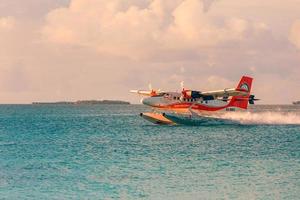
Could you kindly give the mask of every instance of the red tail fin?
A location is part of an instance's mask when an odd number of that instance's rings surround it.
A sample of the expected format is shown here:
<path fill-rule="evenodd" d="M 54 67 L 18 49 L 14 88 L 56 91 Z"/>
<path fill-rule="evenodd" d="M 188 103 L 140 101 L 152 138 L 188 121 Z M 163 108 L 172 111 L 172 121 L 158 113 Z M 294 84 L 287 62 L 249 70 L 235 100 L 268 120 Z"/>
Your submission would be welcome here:
<path fill-rule="evenodd" d="M 244 91 L 249 93 L 250 95 L 252 83 L 253 78 L 245 76 L 243 76 L 240 81 L 236 89 L 240 91 Z"/>
<path fill-rule="evenodd" d="M 243 76 L 240 81 L 236 89 L 236 90 L 241 91 L 246 93 L 246 95 L 242 96 L 236 96 L 232 97 L 232 98 L 228 106 L 231 107 L 238 107 L 243 109 L 247 109 L 249 100 L 250 92 L 251 92 L 252 82 L 253 78 L 245 76 Z"/>

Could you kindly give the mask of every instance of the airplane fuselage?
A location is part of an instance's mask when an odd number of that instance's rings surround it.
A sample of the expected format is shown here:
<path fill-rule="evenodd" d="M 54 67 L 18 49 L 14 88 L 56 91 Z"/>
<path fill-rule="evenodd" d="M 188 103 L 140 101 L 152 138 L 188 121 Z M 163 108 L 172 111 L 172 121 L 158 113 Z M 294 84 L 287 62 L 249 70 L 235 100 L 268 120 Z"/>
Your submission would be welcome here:
<path fill-rule="evenodd" d="M 184 98 L 181 93 L 173 92 L 165 92 L 156 96 L 148 97 L 144 98 L 142 101 L 143 104 L 149 106 L 160 109 L 169 110 L 173 110 L 180 111 L 184 112 L 191 108 L 192 109 L 200 111 L 215 111 L 222 110 L 228 108 L 229 104 L 228 102 L 220 99 L 215 99 L 211 97 L 208 99 L 204 98 L 206 97 L 194 98 Z"/>

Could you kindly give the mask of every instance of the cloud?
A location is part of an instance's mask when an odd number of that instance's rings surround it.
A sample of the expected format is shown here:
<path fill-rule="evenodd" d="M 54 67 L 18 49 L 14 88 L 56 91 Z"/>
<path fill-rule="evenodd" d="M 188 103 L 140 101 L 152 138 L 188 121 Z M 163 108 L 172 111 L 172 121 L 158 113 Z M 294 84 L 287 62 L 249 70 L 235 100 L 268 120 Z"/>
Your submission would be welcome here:
<path fill-rule="evenodd" d="M 183 0 L 73 0 L 68 4 L 53 0 L 45 0 L 45 5 L 36 0 L 28 0 L 29 5 L 17 4 L 15 0 L 3 0 L 0 20 L 0 96 L 1 102 L 12 103 L 21 103 L 35 101 L 73 100 L 82 99 L 121 99 L 139 102 L 139 98 L 128 93 L 128 89 L 147 89 L 147 84 L 152 83 L 153 87 L 173 91 L 180 90 L 180 82 L 185 81 L 186 88 L 201 90 L 213 90 L 228 87 L 235 87 L 240 77 L 245 74 L 254 77 L 254 93 L 262 99 L 261 103 L 287 103 L 299 98 L 299 94 L 294 92 L 299 88 L 300 61 L 299 52 L 289 41 L 297 41 L 298 34 L 287 34 L 291 29 L 290 24 L 300 19 L 300 15 L 292 0 L 288 0 L 284 5 L 280 0 L 262 2 L 257 0 L 244 2 L 232 0 L 223 1 Z M 205 12 L 212 2 L 214 6 Z M 276 13 L 285 13 L 284 17 Z"/>
<path fill-rule="evenodd" d="M 203 4 L 203 12 L 206 12 L 204 13 L 208 12 L 212 5 L 216 0 L 202 0 Z"/>
<path fill-rule="evenodd" d="M 3 16 L 15 16 L 13 17 L 24 19 L 24 18 L 28 19 L 32 19 L 39 20 L 46 14 L 51 10 L 55 8 L 60 7 L 68 4 L 69 0 L 27 0 L 1 0 L 0 3 L 0 17 Z"/>
<path fill-rule="evenodd" d="M 1 30 L 4 31 L 9 31 L 14 28 L 15 24 L 15 19 L 12 17 L 4 17 L 0 18 L 0 32 Z"/>
<path fill-rule="evenodd" d="M 292 43 L 298 48 L 300 49 L 300 20 L 296 20 L 298 21 L 295 21 L 292 25 L 290 32 L 289 38 Z"/>
<path fill-rule="evenodd" d="M 200 0 L 165 0 L 139 1 L 131 0 L 126 2 L 119 0 L 110 1 L 94 0 L 73 0 L 69 7 L 56 9 L 51 12 L 47 15 L 47 22 L 42 31 L 46 40 L 60 44 L 86 46 L 97 49 L 100 53 L 104 53 L 117 56 L 122 56 L 134 59 L 143 59 L 158 56 L 167 52 L 182 51 L 194 51 L 204 47 L 211 47 L 227 41 L 235 41 L 243 39 L 247 30 L 256 25 L 243 19 L 224 17 L 223 24 L 217 25 L 213 18 L 208 16 L 202 11 L 206 5 Z"/>

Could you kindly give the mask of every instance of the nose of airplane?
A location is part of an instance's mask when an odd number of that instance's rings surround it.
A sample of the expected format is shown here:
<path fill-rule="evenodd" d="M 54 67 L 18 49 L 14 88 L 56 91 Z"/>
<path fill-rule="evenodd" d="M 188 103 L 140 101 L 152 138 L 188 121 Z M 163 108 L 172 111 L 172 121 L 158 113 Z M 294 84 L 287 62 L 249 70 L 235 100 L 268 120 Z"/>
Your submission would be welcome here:
<path fill-rule="evenodd" d="M 143 104 L 146 105 L 151 106 L 152 105 L 151 100 L 151 98 L 144 98 L 142 101 Z"/>

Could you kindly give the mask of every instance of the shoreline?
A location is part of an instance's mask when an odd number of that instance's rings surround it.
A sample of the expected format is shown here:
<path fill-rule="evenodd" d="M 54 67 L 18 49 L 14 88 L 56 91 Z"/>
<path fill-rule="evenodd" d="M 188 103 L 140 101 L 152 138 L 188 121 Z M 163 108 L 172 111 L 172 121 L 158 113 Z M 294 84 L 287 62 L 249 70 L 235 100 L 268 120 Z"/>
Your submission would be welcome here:
<path fill-rule="evenodd" d="M 104 105 L 110 104 L 119 105 L 130 105 L 130 102 L 118 100 L 79 100 L 77 101 L 67 101 L 49 102 L 32 102 L 31 105 Z"/>

